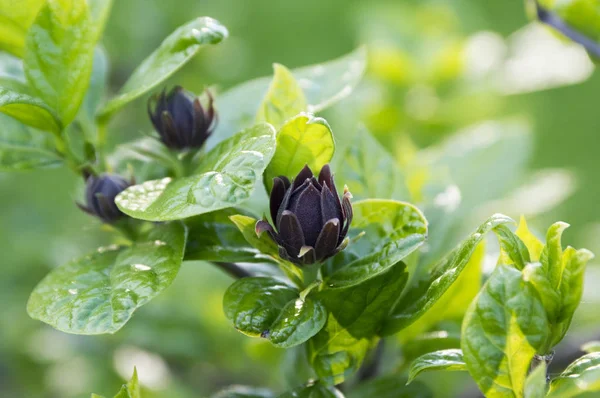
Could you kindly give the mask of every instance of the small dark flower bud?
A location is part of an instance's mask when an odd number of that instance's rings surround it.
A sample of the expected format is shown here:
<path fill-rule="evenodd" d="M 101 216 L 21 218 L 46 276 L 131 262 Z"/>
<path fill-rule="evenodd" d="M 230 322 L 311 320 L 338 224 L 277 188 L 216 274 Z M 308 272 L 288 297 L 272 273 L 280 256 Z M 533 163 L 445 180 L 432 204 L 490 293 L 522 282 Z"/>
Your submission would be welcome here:
<path fill-rule="evenodd" d="M 164 145 L 172 149 L 181 150 L 192 148 L 200 148 L 216 128 L 217 116 L 213 104 L 213 98 L 207 90 L 208 104 L 204 108 L 199 98 L 186 91 L 182 87 L 176 86 L 167 94 L 165 90 L 161 93 L 150 98 L 148 105 L 148 111 L 150 118 Z"/>
<path fill-rule="evenodd" d="M 100 176 L 91 175 L 87 178 L 86 185 L 85 199 L 86 203 L 85 205 L 78 203 L 77 204 L 82 210 L 89 214 L 97 217 L 106 223 L 113 223 L 125 215 L 118 209 L 115 203 L 115 197 L 132 184 L 118 175 L 104 174 Z"/>
<path fill-rule="evenodd" d="M 352 207 L 350 201 L 351 195 L 346 189 L 341 200 L 337 192 L 329 165 L 325 165 L 316 179 L 308 166 L 305 166 L 291 183 L 286 177 L 282 176 L 274 179 L 274 183 L 270 198 L 270 211 L 275 228 L 265 220 L 259 221 L 256 226 L 257 235 L 268 232 L 272 239 L 278 244 L 281 257 L 299 265 L 307 265 L 323 261 L 333 256 L 343 249 L 347 244 L 346 236 L 352 220 Z"/>

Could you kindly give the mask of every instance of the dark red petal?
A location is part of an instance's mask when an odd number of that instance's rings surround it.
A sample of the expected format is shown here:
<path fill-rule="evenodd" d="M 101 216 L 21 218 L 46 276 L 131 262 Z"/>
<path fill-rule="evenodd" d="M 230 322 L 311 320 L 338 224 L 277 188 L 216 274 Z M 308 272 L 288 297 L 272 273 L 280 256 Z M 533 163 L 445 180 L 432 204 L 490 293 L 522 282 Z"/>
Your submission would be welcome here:
<path fill-rule="evenodd" d="M 351 195 L 349 192 L 345 192 L 342 202 L 342 206 L 344 211 L 344 226 L 340 236 L 339 244 L 346 236 L 353 218 L 353 211 L 352 206 L 350 201 Z"/>
<path fill-rule="evenodd" d="M 265 220 L 259 220 L 256 224 L 255 228 L 255 232 L 259 238 L 266 232 L 269 236 L 275 243 L 279 245 L 283 244 L 283 243 L 276 232 L 271 224 L 270 224 Z"/>
<path fill-rule="evenodd" d="M 284 246 L 290 256 L 298 256 L 300 250 L 305 244 L 303 231 L 299 221 L 295 214 L 286 210 L 282 215 L 279 227 L 279 235 L 284 244 Z"/>
<path fill-rule="evenodd" d="M 333 194 L 325 182 L 323 188 L 321 192 L 321 197 L 322 219 L 324 225 L 330 219 L 336 218 L 343 221 L 343 212 L 338 200 L 335 196 L 338 194 Z"/>
<path fill-rule="evenodd" d="M 286 186 L 285 181 L 280 178 L 281 177 L 277 177 L 273 179 L 273 187 L 270 196 L 270 211 L 271 217 L 274 223 L 276 222 L 276 218 L 280 207 L 282 203 L 286 193 Z"/>
<path fill-rule="evenodd" d="M 332 187 L 333 185 L 333 178 L 329 164 L 325 164 L 322 168 L 319 174 L 318 180 L 322 185 L 326 182 L 328 186 Z"/>
<path fill-rule="evenodd" d="M 305 265 L 309 265 L 314 264 L 317 260 L 314 247 L 309 246 L 303 246 L 299 254 L 298 259 L 299 259 L 301 264 Z"/>
<path fill-rule="evenodd" d="M 305 244 L 309 246 L 314 246 L 321 230 L 323 225 L 321 210 L 321 197 L 320 193 L 315 186 L 310 183 L 307 186 L 303 191 L 301 191 L 294 203 L 290 202 L 289 208 L 297 217 L 304 233 Z"/>
<path fill-rule="evenodd" d="M 341 226 L 340 225 L 340 219 L 335 218 L 326 222 L 317 240 L 315 247 L 316 256 L 318 261 L 320 261 L 333 255 L 338 245 L 338 240 Z"/>
<path fill-rule="evenodd" d="M 274 223 L 278 231 L 280 229 L 279 225 L 280 225 L 282 215 L 284 211 L 288 209 L 288 207 L 292 193 L 292 189 L 288 188 L 285 194 L 276 214 L 276 220 L 273 220 Z"/>
<path fill-rule="evenodd" d="M 296 177 L 293 182 L 293 187 L 292 189 L 294 190 L 300 186 L 305 183 L 306 180 L 312 178 L 313 174 L 308 165 L 305 165 L 303 169 L 300 171 Z"/>

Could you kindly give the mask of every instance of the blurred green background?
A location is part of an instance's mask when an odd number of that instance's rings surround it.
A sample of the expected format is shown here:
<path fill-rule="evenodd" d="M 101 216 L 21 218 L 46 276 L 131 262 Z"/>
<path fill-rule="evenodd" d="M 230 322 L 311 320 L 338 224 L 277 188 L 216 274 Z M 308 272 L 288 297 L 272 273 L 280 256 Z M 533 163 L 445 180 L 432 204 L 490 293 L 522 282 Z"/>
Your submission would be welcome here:
<path fill-rule="evenodd" d="M 338 139 L 343 142 L 355 114 L 401 162 L 415 149 L 438 143 L 454 131 L 484 120 L 516 115 L 530 122 L 533 132 L 528 171 L 559 168 L 547 182 L 511 201 L 499 201 L 494 192 L 486 214 L 471 210 L 457 231 L 468 230 L 494 212 L 505 212 L 516 218 L 523 212 L 531 217 L 530 225 L 542 232 L 553 221 L 562 220 L 572 224 L 565 237 L 566 243 L 600 252 L 600 222 L 599 139 L 600 115 L 596 109 L 600 82 L 599 74 L 585 75 L 586 63 L 580 63 L 581 81 L 548 89 L 522 89 L 507 95 L 506 86 L 488 77 L 471 78 L 477 71 L 494 69 L 502 52 L 493 47 L 529 24 L 521 1 L 459 1 L 307 0 L 303 1 L 245 0 L 132 0 L 115 2 L 103 43 L 111 60 L 110 86 L 114 92 L 133 70 L 175 27 L 197 16 L 207 15 L 219 20 L 230 29 L 230 38 L 220 45 L 205 50 L 170 81 L 197 92 L 210 85 L 219 92 L 251 78 L 270 74 L 273 61 L 292 67 L 328 61 L 365 44 L 369 51 L 369 68 L 363 85 L 348 99 L 326 114 Z M 63 334 L 29 318 L 24 310 L 30 291 L 49 270 L 108 241 L 94 221 L 74 207 L 83 183 L 64 168 L 29 173 L 0 174 L 0 245 L 2 268 L 0 283 L 0 397 L 85 397 L 92 391 L 108 396 L 114 393 L 136 364 L 148 397 L 204 397 L 232 383 L 287 389 L 286 379 L 296 371 L 286 365 L 285 353 L 266 343 L 240 335 L 225 321 L 220 300 L 231 279 L 206 263 L 186 263 L 171 289 L 137 312 L 133 320 L 114 336 L 83 337 Z M 592 290 L 600 281 L 600 273 L 596 263 L 590 265 L 586 293 L 570 334 L 557 353 L 572 354 L 580 343 L 600 333 L 599 294 Z M 151 128 L 141 99 L 119 115 L 109 128 L 113 145 L 137 137 Z M 446 397 L 472 393 L 472 388 L 432 374 L 430 382 Z M 529 68 L 530 78 L 553 71 L 564 74 L 565 64 L 547 59 L 543 69 Z M 473 180 L 475 190 L 492 193 L 496 171 L 486 178 Z M 514 148 L 496 161 L 498 173 L 524 148 Z M 513 189 L 527 180 L 527 172 L 503 177 Z"/>

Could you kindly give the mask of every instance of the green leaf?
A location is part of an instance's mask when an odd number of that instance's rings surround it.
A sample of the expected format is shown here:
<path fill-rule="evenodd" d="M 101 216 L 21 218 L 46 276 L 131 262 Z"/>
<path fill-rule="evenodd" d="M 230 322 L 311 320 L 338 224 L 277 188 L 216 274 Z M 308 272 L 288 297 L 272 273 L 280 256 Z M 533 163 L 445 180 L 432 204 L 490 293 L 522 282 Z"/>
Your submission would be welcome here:
<path fill-rule="evenodd" d="M 349 392 L 346 398 L 364 398 L 368 397 L 379 398 L 433 398 L 434 394 L 426 385 L 418 381 L 410 383 L 410 385 L 406 385 L 407 380 L 406 377 L 395 374 L 394 375 L 386 376 L 360 383 Z"/>
<path fill-rule="evenodd" d="M 10 116 L 29 126 L 37 128 L 41 130 L 49 131 L 57 133 L 62 129 L 62 124 L 57 114 L 42 100 L 23 93 L 0 87 L 0 112 Z"/>
<path fill-rule="evenodd" d="M 589 353 L 600 352 L 600 341 L 591 341 L 587 343 L 586 343 L 581 346 L 581 350 L 587 353 Z"/>
<path fill-rule="evenodd" d="M 457 280 L 469 262 L 477 247 L 488 233 L 494 228 L 502 224 L 513 222 L 509 217 L 500 214 L 496 214 L 491 217 L 457 247 L 432 268 L 425 280 L 410 287 L 405 293 L 402 300 L 396 306 L 382 333 L 386 335 L 395 333 L 410 325 L 426 313 L 444 294 Z"/>
<path fill-rule="evenodd" d="M 472 377 L 486 396 L 508 396 L 523 397 L 525 380 L 532 358 L 537 351 L 546 345 L 550 330 L 543 306 L 534 287 L 523 279 L 521 272 L 509 266 L 498 265 L 467 312 L 463 322 L 461 344 L 465 362 Z"/>
<path fill-rule="evenodd" d="M 561 236 L 565 229 L 569 227 L 568 224 L 561 222 L 557 222 L 548 229 L 546 245 L 542 251 L 540 258 L 540 262 L 553 288 L 557 289 L 561 282 L 563 269 L 562 262 L 563 251 L 562 253 Z"/>
<path fill-rule="evenodd" d="M 325 109 L 351 94 L 363 75 L 366 65 L 366 51 L 363 47 L 349 54 L 331 61 L 292 70 L 293 75 L 302 87 L 308 103 L 307 109 L 301 110 L 316 113 Z M 263 77 L 244 83 L 229 90 L 216 98 L 216 107 L 219 111 L 219 123 L 214 135 L 221 140 L 226 139 L 238 131 L 254 124 L 261 102 L 265 96 L 272 81 L 272 77 Z M 209 140 L 207 144 L 209 147 L 219 141 Z"/>
<path fill-rule="evenodd" d="M 294 389 L 278 396 L 278 398 L 344 398 L 344 395 L 338 390 L 334 387 L 324 385 L 318 381 L 316 382 L 310 382 L 309 384 Z"/>
<path fill-rule="evenodd" d="M 330 127 L 326 120 L 321 118 L 316 118 L 306 114 L 300 114 L 286 122 L 277 134 L 277 148 L 274 156 L 265 172 L 264 179 L 265 185 L 270 193 L 273 183 L 273 178 L 280 176 L 286 176 L 292 179 L 306 164 L 317 174 L 324 165 L 330 163 L 335 150 L 334 138 Z"/>
<path fill-rule="evenodd" d="M 47 134 L 27 127 L 15 120 L 5 115 L 0 115 L 0 124 L 2 127 L 0 130 L 0 171 L 10 171 L 38 169 L 57 166 L 62 164 L 62 160 L 54 150 L 54 144 L 51 139 L 52 137 Z"/>
<path fill-rule="evenodd" d="M 204 157 L 194 175 L 178 179 L 167 178 L 150 181 L 129 188 L 116 197 L 116 203 L 123 212 L 135 218 L 153 221 L 161 221 L 185 218 L 238 205 L 249 198 L 275 151 L 275 132 L 272 126 L 265 124 L 260 124 L 243 131 L 218 145 Z"/>
<path fill-rule="evenodd" d="M 357 285 L 343 288 L 335 288 L 327 287 L 315 295 L 325 306 L 329 312 L 326 326 L 308 343 L 308 358 L 319 377 L 337 384 L 342 382 L 351 374 L 358 370 L 369 348 L 375 344 L 377 335 L 385 318 L 402 291 L 408 278 L 405 263 L 399 262 L 393 267 L 375 277 Z"/>
<path fill-rule="evenodd" d="M 96 35 L 96 41 L 101 37 L 105 27 L 108 18 L 113 5 L 113 0 L 93 0 L 89 2 L 89 6 L 91 17 Z"/>
<path fill-rule="evenodd" d="M 568 398 L 578 396 L 587 392 L 596 392 L 600 391 L 600 353 L 594 352 L 583 356 L 572 363 L 556 378 L 551 381 L 548 398 Z"/>
<path fill-rule="evenodd" d="M 266 233 L 259 237 L 256 232 L 255 225 L 256 227 L 257 220 L 252 217 L 241 215 L 231 215 L 229 218 L 235 225 L 243 235 L 245 239 L 252 247 L 257 249 L 262 253 L 270 255 L 278 256 L 278 246 Z"/>
<path fill-rule="evenodd" d="M 87 124 L 89 130 L 93 131 L 96 127 L 96 113 L 100 105 L 105 98 L 108 80 L 109 68 L 109 63 L 106 52 L 103 48 L 98 46 L 95 50 L 94 55 L 93 65 L 89 88 L 84 98 L 82 106 L 78 115 L 79 120 Z"/>
<path fill-rule="evenodd" d="M 94 334 L 113 333 L 120 329 L 131 317 L 134 311 L 168 288 L 179 271 L 184 251 L 186 235 L 185 227 L 180 222 L 154 226 L 143 238 L 126 247 L 112 246 L 100 249 L 84 257 L 54 269 L 36 286 L 29 299 L 26 309 L 32 318 L 40 320 L 64 332 L 78 334 Z"/>
<path fill-rule="evenodd" d="M 539 261 L 544 245 L 529 229 L 526 220 L 524 216 L 521 216 L 518 228 L 515 232 L 518 237 L 523 241 L 526 246 L 528 250 L 530 255 L 531 261 L 535 262 Z"/>
<path fill-rule="evenodd" d="M 439 323 L 445 320 L 462 320 L 465 312 L 475 297 L 479 292 L 482 282 L 482 269 L 485 252 L 485 243 L 483 240 L 476 248 L 465 267 L 458 278 L 434 305 L 419 318 L 408 327 L 400 331 L 399 338 L 404 342 L 410 342 L 412 347 L 415 339 L 423 339 L 423 334 Z"/>
<path fill-rule="evenodd" d="M 130 381 L 126 384 L 122 386 L 121 390 L 116 394 L 114 398 L 141 398 L 141 392 L 138 379 L 137 371 L 134 367 L 134 372 L 132 377 Z"/>
<path fill-rule="evenodd" d="M 301 88 L 291 72 L 285 66 L 278 64 L 273 64 L 274 72 L 273 80 L 258 110 L 256 118 L 257 122 L 266 122 L 271 124 L 278 128 L 282 127 L 287 120 L 302 112 L 307 111 L 307 103 Z"/>
<path fill-rule="evenodd" d="M 366 232 L 365 238 L 358 241 L 355 250 L 352 246 L 348 248 L 363 256 L 333 273 L 326 281 L 327 285 L 338 288 L 355 285 L 374 277 L 386 271 L 418 248 L 425 242 L 427 234 L 427 222 L 421 212 L 411 204 L 390 200 L 371 199 L 357 202 L 353 204 L 354 216 L 352 226 L 355 231 L 362 230 Z"/>
<path fill-rule="evenodd" d="M 185 222 L 188 228 L 188 238 L 185 257 L 185 261 L 194 260 L 225 262 L 248 262 L 252 263 L 261 262 L 265 262 L 265 258 L 257 248 L 250 246 L 242 233 L 235 224 L 231 222 L 230 217 L 237 215 L 238 209 L 230 208 L 193 217 L 186 219 Z"/>
<path fill-rule="evenodd" d="M 398 166 L 395 159 L 391 155 L 366 129 L 362 128 L 354 137 L 351 144 L 338 151 L 335 160 L 336 180 L 348 186 L 354 197 L 358 199 L 376 198 L 393 199 L 400 199 L 408 197 L 408 191 L 405 185 L 405 177 Z"/>
<path fill-rule="evenodd" d="M 110 164 L 116 169 L 124 169 L 126 165 L 133 161 L 145 163 L 157 163 L 169 169 L 173 170 L 178 167 L 178 159 L 170 150 L 157 139 L 152 137 L 146 137 L 119 145 L 116 150 L 109 158 Z"/>
<path fill-rule="evenodd" d="M 530 255 L 525 243 L 505 225 L 499 225 L 494 230 L 499 240 L 502 249 L 503 255 L 507 256 L 510 262 L 503 261 L 504 265 L 514 264 L 518 270 L 523 270 L 527 264 L 531 262 Z"/>
<path fill-rule="evenodd" d="M 20 57 L 23 57 L 25 46 L 25 38 L 28 30 L 46 0 L 0 0 L 0 49 Z"/>
<path fill-rule="evenodd" d="M 221 391 L 216 394 L 212 395 L 212 398 L 275 398 L 275 394 L 268 389 L 243 386 L 236 385 L 227 388 Z"/>
<path fill-rule="evenodd" d="M 419 374 L 425 372 L 442 370 L 445 371 L 466 371 L 467 369 L 463 357 L 462 351 L 458 349 L 449 349 L 447 350 L 437 351 L 426 354 L 418 358 L 412 362 L 409 372 L 409 376 L 407 384 L 412 382 Z"/>
<path fill-rule="evenodd" d="M 208 17 L 201 17 L 187 23 L 177 29 L 163 41 L 159 48 L 155 51 L 139 65 L 119 92 L 118 96 L 109 101 L 100 113 L 101 118 L 109 117 L 115 111 L 161 84 L 189 61 L 206 45 L 218 44 L 228 36 L 228 30 L 216 20 Z"/>
<path fill-rule="evenodd" d="M 27 79 L 39 97 L 43 100 L 57 112 L 66 127 L 75 117 L 82 102 L 88 87 L 92 70 L 96 40 L 88 7 L 87 2 L 78 0 L 47 0 L 36 18 L 27 35 L 24 63 Z"/>
<path fill-rule="evenodd" d="M 223 306 L 226 317 L 233 322 L 235 329 L 249 336 L 267 338 L 276 346 L 286 348 L 301 344 L 316 334 L 324 326 L 328 313 L 318 300 L 308 298 L 304 299 L 300 298 L 297 290 L 284 283 L 271 278 L 261 277 L 247 277 L 237 281 L 228 288 L 223 300 Z"/>
<path fill-rule="evenodd" d="M 524 398 L 544 398 L 547 392 L 546 369 L 546 364 L 543 360 L 527 377 L 525 381 L 524 392 Z"/>

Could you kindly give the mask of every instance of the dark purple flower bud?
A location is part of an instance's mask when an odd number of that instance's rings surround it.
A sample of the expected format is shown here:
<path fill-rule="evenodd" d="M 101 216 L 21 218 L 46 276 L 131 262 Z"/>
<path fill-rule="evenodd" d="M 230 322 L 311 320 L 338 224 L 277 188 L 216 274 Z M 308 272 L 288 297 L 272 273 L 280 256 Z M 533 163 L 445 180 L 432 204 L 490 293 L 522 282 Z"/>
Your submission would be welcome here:
<path fill-rule="evenodd" d="M 352 220 L 352 207 L 350 201 L 351 195 L 346 188 L 341 201 L 338 195 L 329 165 L 325 165 L 316 179 L 308 166 L 304 167 L 291 183 L 284 175 L 274 179 L 274 183 L 270 199 L 270 207 L 271 215 L 275 228 L 265 220 L 259 221 L 256 226 L 257 235 L 268 232 L 272 239 L 278 244 L 281 257 L 299 265 L 307 265 L 323 261 L 333 256 L 344 248 L 347 244 L 346 236 Z"/>
<path fill-rule="evenodd" d="M 202 105 L 199 98 L 186 91 L 182 87 L 176 86 L 168 93 L 164 90 L 158 95 L 151 97 L 148 103 L 148 111 L 150 118 L 164 145 L 172 149 L 181 150 L 192 148 L 201 148 L 216 127 L 217 117 L 213 104 L 213 98 L 207 90 L 208 103 L 206 107 Z"/>
<path fill-rule="evenodd" d="M 106 223 L 113 223 L 125 215 L 118 209 L 115 203 L 115 197 L 132 184 L 118 175 L 104 174 L 100 176 L 91 175 L 86 179 L 85 205 L 78 203 L 77 204 L 82 210 L 89 214 L 97 217 Z"/>

